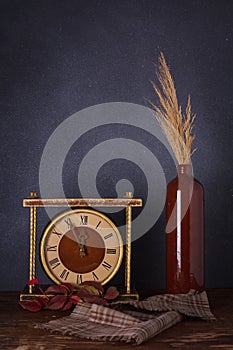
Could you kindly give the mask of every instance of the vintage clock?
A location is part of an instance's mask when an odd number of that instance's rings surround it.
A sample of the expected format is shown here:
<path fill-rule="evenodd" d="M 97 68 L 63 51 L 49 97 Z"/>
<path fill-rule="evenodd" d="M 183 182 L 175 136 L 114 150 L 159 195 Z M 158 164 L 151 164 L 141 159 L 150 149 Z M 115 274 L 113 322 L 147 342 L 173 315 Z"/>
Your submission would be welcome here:
<path fill-rule="evenodd" d="M 116 273 L 121 265 L 123 254 L 123 244 L 120 232 L 111 220 L 106 216 L 97 211 L 88 209 L 75 209 L 61 214 L 51 222 L 44 232 L 40 247 L 40 252 L 42 264 L 47 274 L 55 283 L 68 282 L 77 285 L 82 282 L 92 280 L 100 282 L 103 284 L 107 283 Z"/>
<path fill-rule="evenodd" d="M 30 207 L 30 243 L 29 266 L 29 280 L 36 279 L 36 254 L 39 250 L 42 265 L 46 273 L 51 280 L 56 283 L 68 282 L 77 286 L 81 283 L 88 280 L 98 281 L 102 284 L 109 282 L 117 272 L 124 260 L 125 272 L 123 287 L 121 294 L 123 298 L 138 298 L 138 294 L 131 289 L 131 235 L 132 207 L 138 207 L 142 206 L 142 200 L 133 198 L 131 193 L 127 192 L 125 198 L 94 198 L 44 199 L 38 198 L 36 192 L 31 192 L 29 198 L 23 200 L 23 207 Z M 45 229 L 41 236 L 39 249 L 37 249 L 37 209 L 43 207 L 58 207 L 63 209 L 59 215 L 52 219 L 48 226 Z M 108 216 L 94 209 L 100 207 L 113 207 L 125 207 L 125 244 L 123 245 L 121 234 L 117 227 Z M 37 294 L 35 285 L 30 285 L 28 290 L 20 294 L 20 300 L 25 300 L 29 299 Z M 64 207 L 69 207 L 69 210 L 64 211 Z"/>

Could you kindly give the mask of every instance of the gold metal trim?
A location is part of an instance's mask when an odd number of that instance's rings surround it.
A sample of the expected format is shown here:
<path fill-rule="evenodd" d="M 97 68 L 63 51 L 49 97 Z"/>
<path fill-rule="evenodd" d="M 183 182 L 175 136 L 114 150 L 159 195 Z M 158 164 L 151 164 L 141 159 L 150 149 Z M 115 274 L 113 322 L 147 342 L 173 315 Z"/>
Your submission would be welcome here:
<path fill-rule="evenodd" d="M 142 207 L 142 199 L 137 199 L 133 197 L 131 192 L 127 192 L 125 198 L 86 198 L 50 199 L 39 199 L 36 192 L 31 192 L 29 198 L 23 200 L 23 207 L 30 207 L 30 248 L 29 271 L 29 280 L 36 278 L 36 236 L 37 214 L 37 208 L 40 207 L 90 207 L 88 206 L 97 207 L 108 207 L 112 206 L 119 207 L 126 207 L 126 236 L 125 259 L 125 286 L 126 292 L 123 293 L 124 297 L 129 297 L 137 298 L 138 296 L 137 292 L 131 291 L 131 231 L 132 211 L 132 207 Z M 114 276 L 120 267 L 123 256 L 123 246 L 121 246 L 120 257 L 114 271 Z M 33 296 L 34 284 L 29 287 L 29 294 L 21 293 L 20 298 L 31 296 Z M 104 219 L 109 220 L 113 225 L 113 222 L 105 215 L 98 212 L 98 213 L 104 216 Z M 104 283 L 107 283 L 113 276 L 111 274 Z M 118 228 L 114 225 L 119 233 Z M 120 233 L 119 234 L 122 241 Z"/>
<path fill-rule="evenodd" d="M 131 231 L 132 213 L 132 209 L 130 205 L 126 207 L 126 238 L 125 257 L 125 283 L 126 293 L 131 293 Z"/>
<path fill-rule="evenodd" d="M 23 207 L 64 207 L 68 206 L 73 207 L 84 207 L 89 206 L 98 207 L 105 207 L 112 206 L 121 207 L 125 207 L 129 205 L 133 207 L 142 207 L 142 200 L 133 198 L 96 198 L 98 199 L 92 198 L 85 198 L 87 199 L 79 198 L 73 198 L 61 199 L 63 198 L 51 199 L 28 198 L 23 200 Z"/>
<path fill-rule="evenodd" d="M 29 280 L 31 280 L 35 279 L 36 275 L 36 234 L 37 214 L 37 210 L 34 206 L 30 208 L 30 252 L 29 271 Z M 37 198 L 37 193 L 35 192 L 31 192 L 30 194 L 30 198 Z M 31 294 L 33 291 L 33 285 L 30 285 L 29 288 L 29 293 Z"/>

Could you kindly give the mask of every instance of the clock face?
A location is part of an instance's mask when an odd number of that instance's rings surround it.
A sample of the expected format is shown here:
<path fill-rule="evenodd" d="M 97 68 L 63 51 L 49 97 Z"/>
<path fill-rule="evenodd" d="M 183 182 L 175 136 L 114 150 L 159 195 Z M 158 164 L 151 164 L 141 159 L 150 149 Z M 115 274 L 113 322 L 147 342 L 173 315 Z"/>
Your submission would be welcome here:
<path fill-rule="evenodd" d="M 123 254 L 123 244 L 121 236 L 118 229 L 108 217 L 98 211 L 86 209 L 75 209 L 61 214 L 49 223 L 43 234 L 40 247 L 40 251 L 42 264 L 48 276 L 56 283 L 68 282 L 77 285 L 85 281 L 96 281 L 105 284 L 115 275 L 121 265 Z"/>

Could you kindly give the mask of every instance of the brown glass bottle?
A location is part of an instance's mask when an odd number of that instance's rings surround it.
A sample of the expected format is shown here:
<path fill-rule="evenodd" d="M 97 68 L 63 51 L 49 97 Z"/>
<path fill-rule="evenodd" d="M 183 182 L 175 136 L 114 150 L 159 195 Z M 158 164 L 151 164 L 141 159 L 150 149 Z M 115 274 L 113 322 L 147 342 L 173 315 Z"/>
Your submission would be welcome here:
<path fill-rule="evenodd" d="M 200 182 L 193 178 L 192 166 L 188 164 L 183 165 L 178 165 L 177 172 L 178 176 L 167 185 L 166 212 L 166 288 L 168 293 L 187 293 L 191 289 L 199 291 L 204 290 L 204 194 L 203 187 Z"/>

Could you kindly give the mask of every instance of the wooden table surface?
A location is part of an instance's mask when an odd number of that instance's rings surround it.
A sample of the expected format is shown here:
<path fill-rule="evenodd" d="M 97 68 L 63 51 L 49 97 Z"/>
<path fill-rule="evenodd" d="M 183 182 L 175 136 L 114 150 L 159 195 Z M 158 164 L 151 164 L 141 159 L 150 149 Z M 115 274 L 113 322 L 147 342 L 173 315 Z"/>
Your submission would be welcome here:
<path fill-rule="evenodd" d="M 58 317 L 66 316 L 70 312 L 62 312 L 45 310 L 37 313 L 33 313 L 23 310 L 18 304 L 18 293 L 10 292 L 0 292 L 0 350 L 14 349 L 21 350 L 59 350 L 80 349 L 93 350 L 128 349 L 132 349 L 132 345 L 128 344 L 116 343 L 93 342 L 86 340 L 82 340 L 75 337 L 52 334 L 47 331 L 34 328 L 35 324 L 49 321 Z M 217 320 L 212 322 L 208 322 L 195 319 L 187 319 L 158 335 L 147 342 L 136 347 L 140 349 L 157 349 L 161 350 L 172 349 L 207 350 L 205 349 L 218 350 L 233 350 L 233 289 L 217 289 L 207 291 L 209 298 L 211 308 Z"/>

